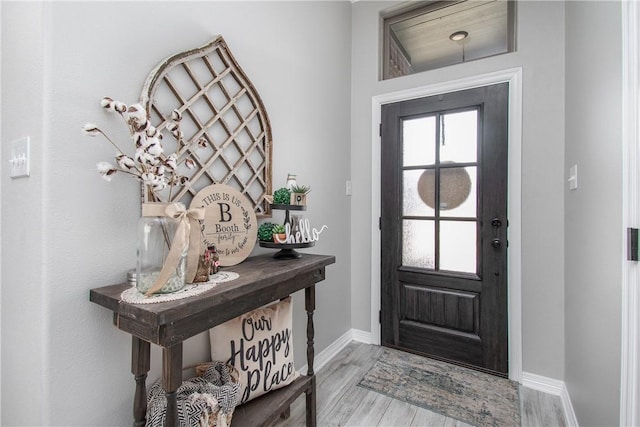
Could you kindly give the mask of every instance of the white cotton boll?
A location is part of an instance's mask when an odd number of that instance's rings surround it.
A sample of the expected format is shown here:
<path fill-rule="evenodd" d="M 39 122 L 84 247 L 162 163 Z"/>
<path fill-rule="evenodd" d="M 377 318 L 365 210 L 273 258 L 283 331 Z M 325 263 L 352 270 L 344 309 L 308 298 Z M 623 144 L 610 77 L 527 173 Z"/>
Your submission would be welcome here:
<path fill-rule="evenodd" d="M 105 173 L 114 168 L 109 162 L 98 162 L 97 165 L 97 169 L 100 174 Z"/>
<path fill-rule="evenodd" d="M 153 174 L 148 172 L 141 175 L 141 178 L 145 185 L 147 185 L 151 186 L 155 183 L 156 179 L 156 176 Z"/>
<path fill-rule="evenodd" d="M 127 111 L 127 107 L 126 104 L 123 103 L 118 101 L 114 101 L 113 105 L 113 109 L 117 112 L 121 113 L 125 113 Z"/>
<path fill-rule="evenodd" d="M 128 111 L 130 113 L 134 110 L 140 117 L 144 117 L 145 121 L 146 120 L 147 114 L 146 115 L 146 110 L 142 104 L 138 103 L 129 106 Z"/>
<path fill-rule="evenodd" d="M 101 162 L 97 163 L 97 170 L 100 175 L 107 181 L 111 181 L 112 177 L 112 175 L 116 173 L 117 170 L 110 163 L 106 162 Z"/>
<path fill-rule="evenodd" d="M 97 126 L 98 125 L 96 125 L 92 123 L 86 123 L 83 128 L 83 132 L 88 135 L 93 137 L 97 136 L 102 133 L 101 132 Z"/>
<path fill-rule="evenodd" d="M 114 101 L 112 98 L 108 97 L 105 97 L 101 100 L 100 105 L 104 108 L 112 111 L 116 111 L 114 109 Z"/>
<path fill-rule="evenodd" d="M 154 183 L 152 187 L 154 191 L 161 191 L 165 189 L 167 185 L 166 182 L 162 181 L 160 181 L 155 183 Z"/>
<path fill-rule="evenodd" d="M 135 161 L 139 163 L 143 163 L 143 157 L 145 154 L 144 149 L 142 148 L 138 148 L 135 153 L 134 156 Z"/>
<path fill-rule="evenodd" d="M 124 155 L 120 155 L 116 157 L 116 161 L 119 167 L 123 169 L 135 169 L 136 167 L 134 160 L 128 156 Z"/>
<path fill-rule="evenodd" d="M 159 134 L 157 128 L 154 128 L 156 127 L 150 125 L 146 130 L 146 135 L 149 137 L 154 137 L 158 135 Z"/>
<path fill-rule="evenodd" d="M 177 167 L 177 155 L 178 154 L 174 153 L 167 157 L 167 159 L 165 161 L 166 166 L 172 171 L 174 171 Z"/>
<path fill-rule="evenodd" d="M 146 147 L 146 151 L 150 154 L 157 157 L 161 155 L 163 152 L 162 146 L 158 140 L 154 138 L 150 139 L 149 140 L 150 144 Z"/>
<path fill-rule="evenodd" d="M 162 147 L 160 141 L 160 140 L 157 135 L 156 137 L 150 137 L 146 138 L 145 148 L 146 147 L 148 152 L 157 153 L 156 155 L 158 155 L 162 153 Z M 156 148 L 152 148 L 150 147 L 155 147 L 153 146 L 157 146 Z M 151 150 L 153 151 L 148 151 Z"/>
<path fill-rule="evenodd" d="M 138 132 L 146 132 L 146 131 L 151 125 L 149 121 L 147 120 L 145 120 L 145 122 L 141 124 L 139 123 L 134 124 L 135 130 Z"/>
<path fill-rule="evenodd" d="M 193 169 L 195 167 L 195 163 L 191 158 L 187 158 L 186 160 L 185 158 L 185 166 L 189 169 Z"/>
<path fill-rule="evenodd" d="M 143 174 L 141 178 L 145 185 L 151 187 L 154 191 L 158 191 L 162 190 L 167 187 L 166 181 L 162 178 L 152 173 L 148 172 Z"/>
<path fill-rule="evenodd" d="M 145 151 L 144 151 L 142 155 L 141 156 L 141 162 L 145 163 L 146 164 L 153 165 L 156 158 L 156 157 L 152 155 Z"/>
<path fill-rule="evenodd" d="M 137 149 L 134 157 L 137 162 L 146 165 L 154 166 L 158 165 L 160 161 L 158 157 L 151 154 L 150 154 L 143 149 Z"/>
<path fill-rule="evenodd" d="M 152 166 L 156 166 L 160 164 L 160 157 L 151 155 L 151 154 L 146 153 L 145 155 L 145 159 L 146 163 Z"/>
<path fill-rule="evenodd" d="M 135 141 L 135 146 L 138 150 L 138 148 L 143 148 L 147 145 L 147 138 L 145 133 L 137 133 L 133 135 L 133 137 Z"/>
<path fill-rule="evenodd" d="M 146 110 L 144 108 L 141 104 L 133 104 L 127 108 L 125 115 L 128 121 L 133 123 L 138 126 L 142 126 L 146 124 L 147 118 Z"/>
<path fill-rule="evenodd" d="M 145 148 L 146 148 L 155 143 L 157 143 L 157 139 L 153 138 L 147 136 L 146 133 L 143 132 L 139 134 L 140 136 L 139 141 L 140 147 Z"/>
<path fill-rule="evenodd" d="M 182 133 L 180 129 L 179 125 L 178 125 L 174 123 L 168 123 L 166 127 L 166 129 L 170 131 L 173 136 L 177 139 L 181 139 L 182 137 Z"/>
<path fill-rule="evenodd" d="M 179 110 L 175 109 L 174 109 L 171 114 L 171 118 L 173 121 L 178 122 L 182 120 L 182 114 Z"/>

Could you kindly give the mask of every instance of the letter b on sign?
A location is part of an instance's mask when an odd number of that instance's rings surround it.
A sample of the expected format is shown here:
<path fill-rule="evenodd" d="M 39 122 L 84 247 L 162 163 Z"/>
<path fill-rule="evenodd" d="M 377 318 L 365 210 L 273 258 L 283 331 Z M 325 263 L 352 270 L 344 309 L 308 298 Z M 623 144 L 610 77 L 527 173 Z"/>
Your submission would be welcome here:
<path fill-rule="evenodd" d="M 228 222 L 232 220 L 232 216 L 230 212 L 230 205 L 225 203 L 218 203 L 220 210 L 220 222 Z"/>

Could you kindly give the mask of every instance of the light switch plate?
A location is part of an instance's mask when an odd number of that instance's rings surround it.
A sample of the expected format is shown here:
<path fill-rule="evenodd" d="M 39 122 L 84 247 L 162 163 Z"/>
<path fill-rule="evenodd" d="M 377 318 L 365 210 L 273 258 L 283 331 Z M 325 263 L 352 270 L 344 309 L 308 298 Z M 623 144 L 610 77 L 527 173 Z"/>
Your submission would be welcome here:
<path fill-rule="evenodd" d="M 351 180 L 347 180 L 345 184 L 345 195 L 350 196 L 352 195 L 352 184 Z"/>
<path fill-rule="evenodd" d="M 570 167 L 569 172 L 569 180 L 568 178 L 569 186 L 569 190 L 576 190 L 578 187 L 578 170 L 577 165 L 574 165 Z"/>
<path fill-rule="evenodd" d="M 11 155 L 9 160 L 10 166 L 10 178 L 28 177 L 30 173 L 30 141 L 29 137 L 24 137 L 11 143 Z"/>

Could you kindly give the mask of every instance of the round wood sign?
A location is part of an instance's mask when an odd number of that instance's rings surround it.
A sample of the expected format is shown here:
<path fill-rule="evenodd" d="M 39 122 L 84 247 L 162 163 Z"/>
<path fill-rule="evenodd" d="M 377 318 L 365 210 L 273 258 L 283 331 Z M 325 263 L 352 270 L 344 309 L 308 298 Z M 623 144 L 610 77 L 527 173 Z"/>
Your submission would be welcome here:
<path fill-rule="evenodd" d="M 199 191 L 194 197 L 191 203 L 190 207 L 206 207 L 203 232 L 205 245 L 215 245 L 219 256 L 220 266 L 230 266 L 235 265 L 245 260 L 254 248 L 257 238 L 257 221 L 254 209 L 248 199 L 237 190 L 229 186 L 221 184 L 213 184 Z"/>

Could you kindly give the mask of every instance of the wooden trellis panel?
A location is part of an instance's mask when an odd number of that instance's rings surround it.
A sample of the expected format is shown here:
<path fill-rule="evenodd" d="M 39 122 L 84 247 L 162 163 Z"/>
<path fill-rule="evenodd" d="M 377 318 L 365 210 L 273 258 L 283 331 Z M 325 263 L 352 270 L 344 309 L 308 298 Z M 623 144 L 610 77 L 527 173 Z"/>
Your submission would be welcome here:
<path fill-rule="evenodd" d="M 214 183 L 227 184 L 237 189 L 251 201 L 259 217 L 270 215 L 269 206 L 264 196 L 272 194 L 272 138 L 270 124 L 267 113 L 258 93 L 229 50 L 222 36 L 217 36 L 214 40 L 201 47 L 171 56 L 154 68 L 146 80 L 140 102 L 147 110 L 151 123 L 164 133 L 163 143 L 166 153 L 188 150 L 197 167 L 193 169 L 180 168 L 180 174 L 189 177 L 189 182 L 183 187 L 162 193 L 163 201 L 182 201 L 188 206 L 195 194 L 203 188 Z M 182 113 L 181 129 L 187 142 L 194 142 L 204 137 L 208 147 L 200 148 L 194 143 L 179 149 L 175 140 L 165 128 L 170 121 L 171 113 L 175 108 Z M 143 194 L 143 202 L 148 195 Z"/>

